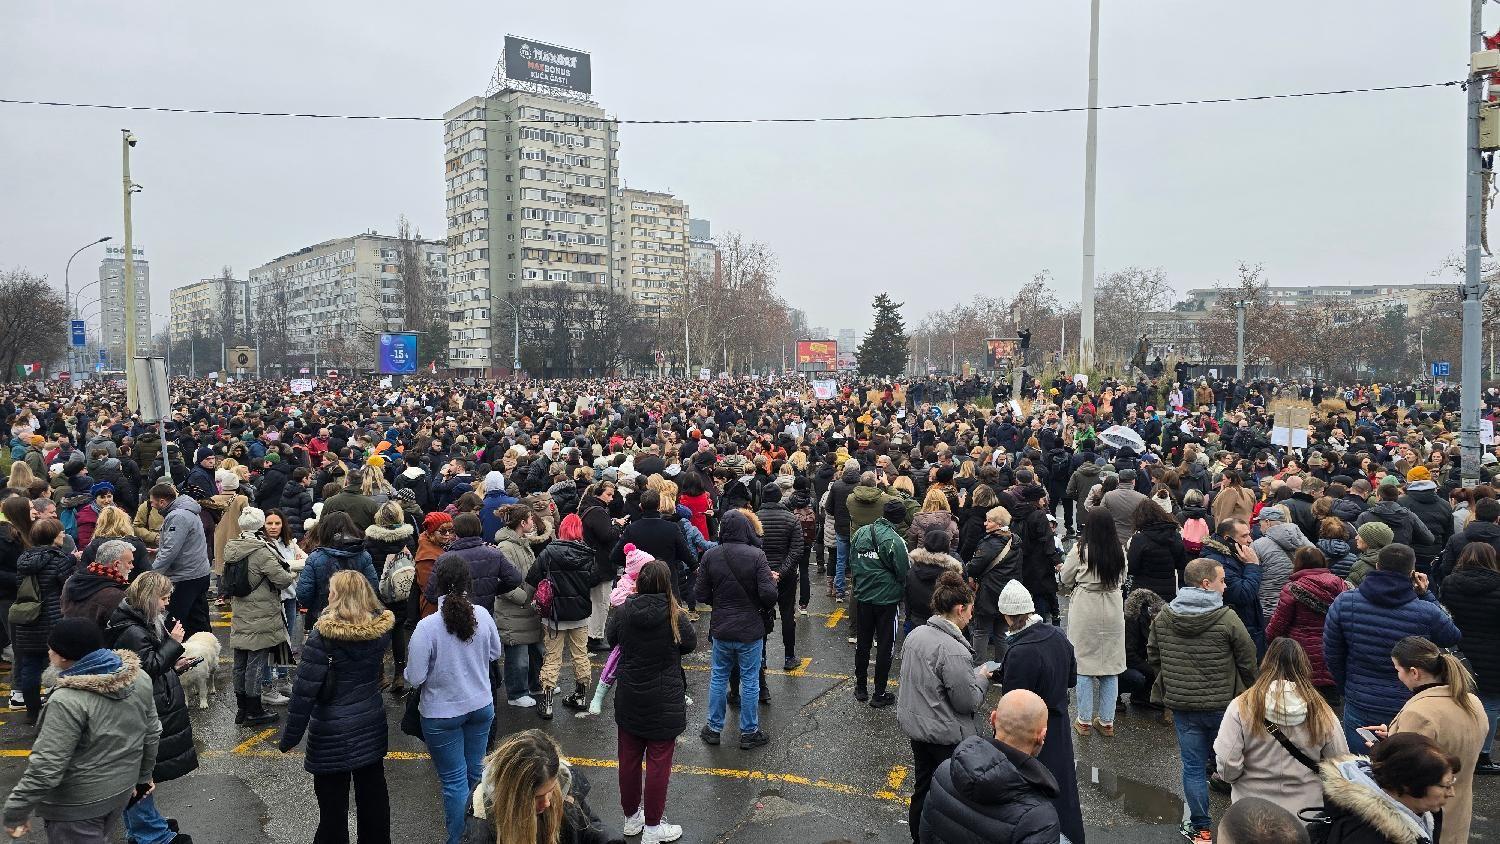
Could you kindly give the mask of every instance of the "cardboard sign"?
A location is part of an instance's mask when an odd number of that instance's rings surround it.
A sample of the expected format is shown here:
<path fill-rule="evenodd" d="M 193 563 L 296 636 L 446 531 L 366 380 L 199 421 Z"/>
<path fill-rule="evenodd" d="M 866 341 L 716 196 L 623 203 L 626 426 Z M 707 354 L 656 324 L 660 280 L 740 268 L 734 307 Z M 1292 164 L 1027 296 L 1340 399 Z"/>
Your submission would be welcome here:
<path fill-rule="evenodd" d="M 314 383 L 313 379 L 309 379 L 299 378 L 290 380 L 290 391 L 294 394 L 300 394 L 313 392 L 314 387 Z"/>

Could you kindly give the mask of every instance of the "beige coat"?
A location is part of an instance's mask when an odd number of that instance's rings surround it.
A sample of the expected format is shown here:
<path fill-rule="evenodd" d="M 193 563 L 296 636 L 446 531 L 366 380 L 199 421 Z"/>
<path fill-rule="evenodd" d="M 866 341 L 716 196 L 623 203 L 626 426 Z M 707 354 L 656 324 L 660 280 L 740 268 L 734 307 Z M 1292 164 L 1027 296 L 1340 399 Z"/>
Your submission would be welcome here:
<path fill-rule="evenodd" d="M 1443 822 L 1439 844 L 1457 844 L 1468 841 L 1472 817 L 1474 767 L 1488 729 L 1479 698 L 1470 694 L 1471 711 L 1466 711 L 1451 699 L 1448 685 L 1439 685 L 1419 691 L 1405 704 L 1389 726 L 1389 733 L 1408 732 L 1420 733 L 1431 738 L 1446 752 L 1457 756 L 1462 763 L 1462 769 L 1457 776 L 1455 794 L 1443 809 Z"/>
<path fill-rule="evenodd" d="M 133 522 L 134 534 L 151 549 L 157 548 L 159 544 L 159 532 L 163 523 L 164 517 L 156 508 L 152 506 L 149 499 L 141 502 L 135 514 Z"/>
<path fill-rule="evenodd" d="M 1241 710 L 1242 694 L 1228 708 L 1214 743 L 1218 772 L 1232 787 L 1232 802 L 1249 797 L 1257 797 L 1270 801 L 1295 814 L 1306 808 L 1323 805 L 1322 782 L 1317 772 L 1309 769 L 1293 758 L 1262 725 L 1250 725 L 1243 720 Z M 1349 750 L 1342 730 L 1336 719 L 1329 726 L 1325 740 L 1319 745 L 1314 743 L 1306 723 L 1281 728 L 1281 732 L 1301 751 L 1315 761 L 1348 755 Z"/>
<path fill-rule="evenodd" d="M 221 516 L 214 530 L 212 539 L 213 547 L 212 570 L 215 575 L 222 575 L 224 562 L 224 549 L 227 543 L 239 534 L 238 520 L 242 511 L 248 504 L 248 499 L 244 495 L 232 492 L 226 492 L 213 496 L 212 500 L 222 507 Z"/>
<path fill-rule="evenodd" d="M 1242 487 L 1229 487 L 1219 491 L 1213 496 L 1211 510 L 1214 522 L 1210 529 L 1215 528 L 1222 521 L 1229 518 L 1236 518 L 1249 522 L 1253 514 L 1256 497 L 1252 490 Z"/>
<path fill-rule="evenodd" d="M 1067 638 L 1074 648 L 1078 675 L 1098 677 L 1122 674 L 1126 667 L 1123 597 L 1120 587 L 1106 588 L 1093 573 L 1086 568 L 1078 552 L 1079 544 L 1075 544 L 1065 560 L 1061 573 L 1063 586 L 1073 589 L 1067 619 Z"/>

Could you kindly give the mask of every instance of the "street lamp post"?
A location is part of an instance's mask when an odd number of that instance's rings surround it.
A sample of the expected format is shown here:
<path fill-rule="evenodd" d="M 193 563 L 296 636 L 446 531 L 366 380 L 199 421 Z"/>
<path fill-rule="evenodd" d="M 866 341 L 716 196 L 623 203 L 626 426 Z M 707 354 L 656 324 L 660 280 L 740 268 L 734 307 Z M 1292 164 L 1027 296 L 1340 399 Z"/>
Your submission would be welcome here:
<path fill-rule="evenodd" d="M 519 323 L 521 318 L 519 305 L 512 299 L 507 299 L 506 302 L 512 309 L 514 316 L 513 361 L 513 372 L 512 376 L 513 380 L 518 380 L 520 371 L 519 346 Z"/>
<path fill-rule="evenodd" d="M 71 331 L 71 325 L 75 311 L 72 304 L 69 275 L 71 262 L 79 253 L 92 246 L 111 240 L 112 236 L 104 236 L 77 249 L 69 258 L 65 265 L 65 307 L 68 313 L 69 327 L 69 352 L 68 356 L 70 373 L 70 378 L 76 377 L 75 369 L 77 362 L 76 349 L 72 346 Z"/>
<path fill-rule="evenodd" d="M 1236 311 L 1236 380 L 1243 383 L 1245 376 L 1245 354 L 1244 347 L 1245 313 L 1248 303 L 1244 300 L 1238 300 L 1233 304 Z"/>

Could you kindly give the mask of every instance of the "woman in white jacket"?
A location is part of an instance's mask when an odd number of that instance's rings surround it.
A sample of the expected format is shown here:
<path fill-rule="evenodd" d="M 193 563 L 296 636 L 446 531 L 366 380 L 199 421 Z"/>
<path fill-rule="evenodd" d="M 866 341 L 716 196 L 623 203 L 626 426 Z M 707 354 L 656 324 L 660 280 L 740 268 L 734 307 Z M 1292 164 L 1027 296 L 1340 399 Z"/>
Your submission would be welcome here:
<path fill-rule="evenodd" d="M 1229 705 L 1214 744 L 1218 774 L 1232 786 L 1232 802 L 1252 796 L 1268 800 L 1295 814 L 1305 808 L 1322 806 L 1323 792 L 1317 766 L 1321 761 L 1350 753 L 1337 717 L 1311 682 L 1309 661 L 1300 643 L 1284 637 L 1271 641 L 1255 683 Z"/>

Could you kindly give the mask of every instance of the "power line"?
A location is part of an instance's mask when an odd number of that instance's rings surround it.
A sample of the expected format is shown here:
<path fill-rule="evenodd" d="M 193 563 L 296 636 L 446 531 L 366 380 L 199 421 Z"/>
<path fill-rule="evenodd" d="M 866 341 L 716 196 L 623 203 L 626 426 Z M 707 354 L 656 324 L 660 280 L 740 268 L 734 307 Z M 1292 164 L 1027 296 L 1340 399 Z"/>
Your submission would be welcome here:
<path fill-rule="evenodd" d="M 1085 106 L 984 111 L 842 116 L 697 119 L 635 119 L 607 118 L 603 121 L 585 118 L 591 122 L 608 122 L 620 125 L 710 125 L 791 124 L 1002 117 L 1081 113 L 1090 110 Z M 90 103 L 0 98 L 0 104 L 66 108 L 245 117 L 408 122 L 445 122 L 443 117 L 404 115 L 354 115 L 308 112 L 274 112 L 243 110 Z M 1276 100 L 1406 91 L 1463 85 L 1462 81 L 1451 81 L 1244 96 L 1129 103 L 1098 106 L 1097 111 L 1103 111 L 1260 102 Z M 567 120 L 490 120 L 491 123 L 568 123 Z"/>

